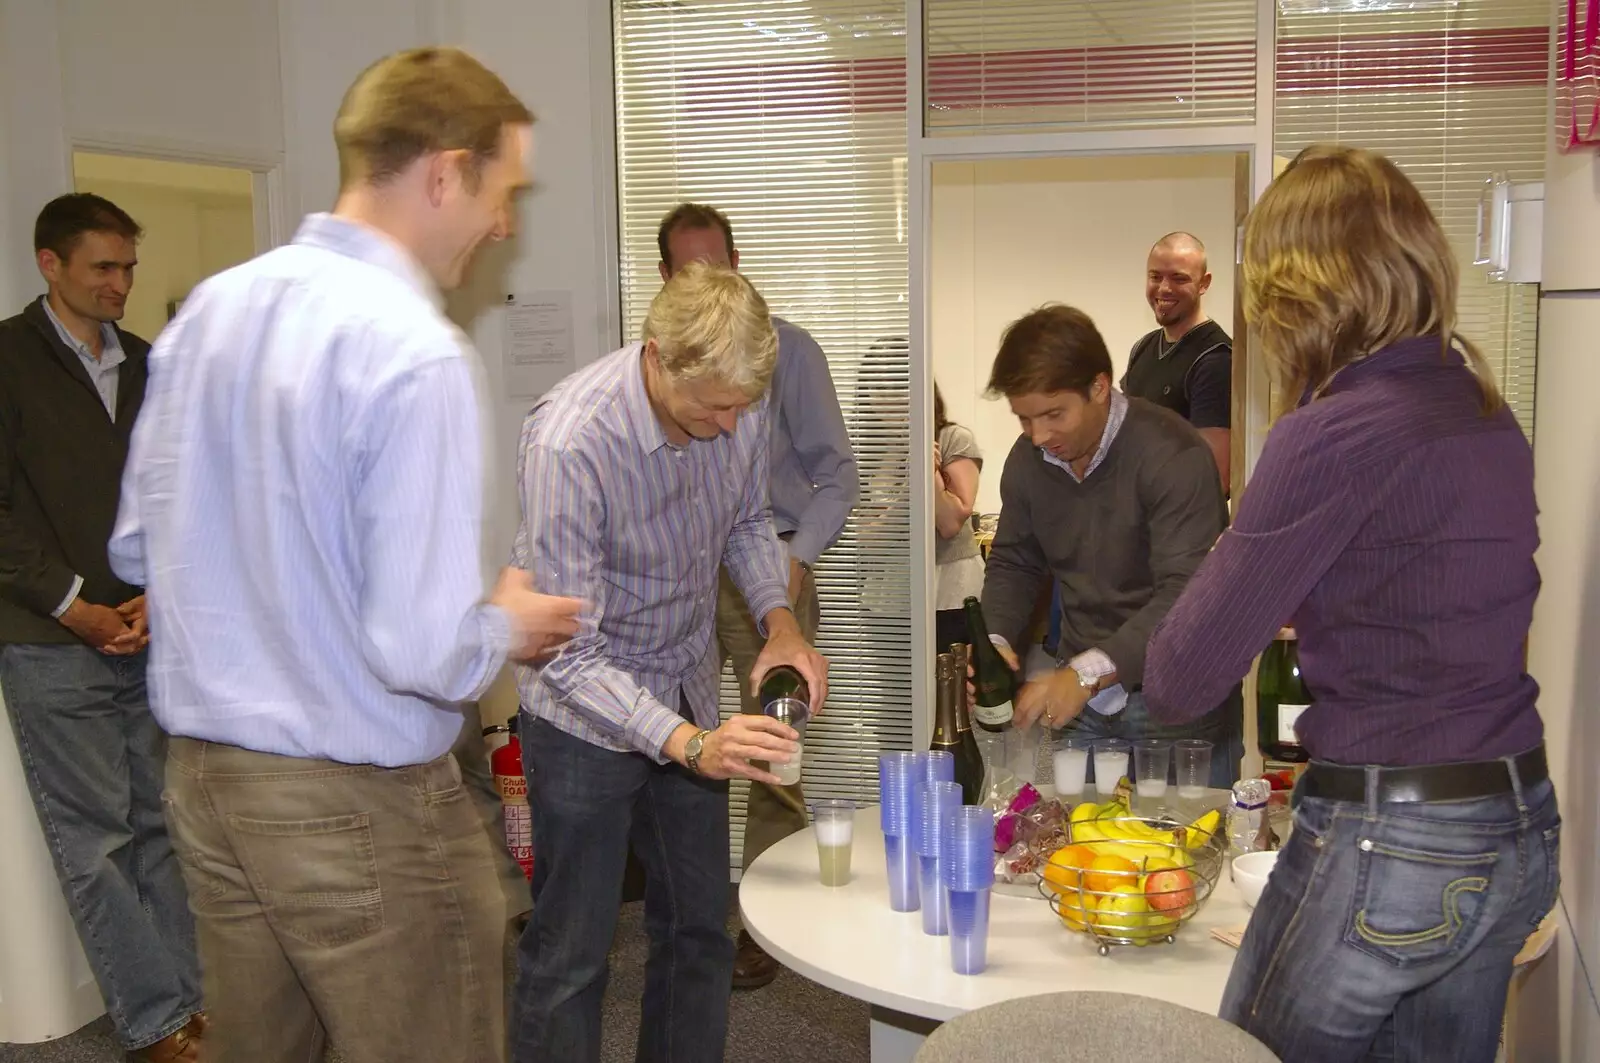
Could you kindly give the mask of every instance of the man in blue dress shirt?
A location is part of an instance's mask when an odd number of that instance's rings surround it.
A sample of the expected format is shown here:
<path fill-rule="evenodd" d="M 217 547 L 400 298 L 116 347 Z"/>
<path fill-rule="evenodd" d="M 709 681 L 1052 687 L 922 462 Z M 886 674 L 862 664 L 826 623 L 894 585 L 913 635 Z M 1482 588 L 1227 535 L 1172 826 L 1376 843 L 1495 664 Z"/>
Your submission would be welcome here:
<path fill-rule="evenodd" d="M 808 331 L 774 316 L 779 348 L 767 405 L 770 430 L 769 491 L 775 528 L 786 547 L 789 601 L 807 641 L 815 642 L 820 610 L 813 568 L 819 557 L 840 535 L 859 495 L 859 474 L 826 357 Z M 700 261 L 737 269 L 740 260 L 730 222 L 722 212 L 705 205 L 684 202 L 665 217 L 658 230 L 659 268 L 664 282 L 689 262 Z M 742 855 L 744 869 L 768 847 L 809 825 L 802 785 L 782 786 L 753 783 L 748 787 Z M 744 712 L 760 713 L 760 703 L 748 680 L 764 641 L 731 575 L 724 569 L 720 582 L 716 633 L 720 663 L 731 658 Z M 778 964 L 745 932 L 740 933 L 733 979 L 734 989 L 755 989 L 776 978 Z"/>
<path fill-rule="evenodd" d="M 719 569 L 725 564 L 767 640 L 751 679 L 789 663 L 808 678 L 814 711 L 826 696 L 826 664 L 805 639 L 789 605 L 785 551 L 774 530 L 768 498 L 768 391 L 778 343 L 764 302 L 747 280 L 728 269 L 695 262 L 680 270 L 657 295 L 646 318 L 643 339 L 574 374 L 546 395 L 524 423 L 519 463 L 524 513 L 513 557 L 541 586 L 589 601 L 577 635 L 541 668 L 520 667 L 521 731 L 534 838 L 533 912 L 519 952 L 517 1063 L 599 1063 L 602 1001 L 630 843 L 645 868 L 645 925 L 650 937 L 637 1061 L 712 1063 L 722 1060 L 735 946 L 725 930 L 729 898 L 727 779 L 734 776 L 775 784 L 777 777 L 750 761 L 786 761 L 796 752 L 795 731 L 764 715 L 738 714 L 719 725 L 714 637 Z"/>
<path fill-rule="evenodd" d="M 502 980 L 505 913 L 489 841 L 449 751 L 463 724 L 459 703 L 478 697 L 508 659 L 530 659 L 575 630 L 579 602 L 536 595 L 525 572 L 508 569 L 485 602 L 480 563 L 483 463 L 478 361 L 464 336 L 442 315 L 440 290 L 456 286 L 479 245 L 508 235 L 531 141 L 531 115 L 499 78 L 461 51 L 431 47 L 397 54 L 372 65 L 346 94 L 335 123 L 342 187 L 333 213 L 307 217 L 293 243 L 201 284 L 153 349 L 144 411 L 135 429 L 110 556 L 119 577 L 147 588 L 153 712 L 173 738 L 167 764 L 167 812 L 196 918 L 213 1057 L 232 1063 L 290 1063 L 319 1058 L 326 1038 L 352 1063 L 480 1063 L 504 1058 Z"/>

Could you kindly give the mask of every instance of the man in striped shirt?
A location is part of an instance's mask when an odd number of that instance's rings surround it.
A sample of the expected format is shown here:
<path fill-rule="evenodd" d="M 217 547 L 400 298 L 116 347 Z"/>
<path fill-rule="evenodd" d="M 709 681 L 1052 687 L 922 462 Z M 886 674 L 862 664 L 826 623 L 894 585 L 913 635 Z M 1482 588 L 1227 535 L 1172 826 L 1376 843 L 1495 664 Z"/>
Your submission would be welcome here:
<path fill-rule="evenodd" d="M 609 355 L 556 386 L 530 414 L 523 428 L 519 468 L 524 513 L 513 556 L 543 589 L 589 601 L 575 638 L 544 665 L 519 668 L 522 741 L 534 835 L 533 913 L 519 951 L 517 1061 L 599 1061 L 601 1002 L 630 841 L 646 869 L 646 926 L 651 937 L 637 1058 L 688 1063 L 722 1060 L 735 946 L 725 930 L 729 897 L 727 782 L 733 775 L 775 785 L 777 778 L 750 761 L 786 761 L 797 751 L 795 731 L 762 715 L 738 714 L 719 726 L 713 639 L 720 565 L 725 564 L 767 638 L 750 681 L 779 665 L 793 665 L 809 680 L 814 712 L 826 695 L 826 663 L 806 641 L 788 604 L 785 552 L 775 533 L 768 498 L 768 390 L 776 357 L 776 336 L 764 302 L 749 283 L 731 269 L 695 262 L 676 273 L 652 302 L 641 342 Z"/>

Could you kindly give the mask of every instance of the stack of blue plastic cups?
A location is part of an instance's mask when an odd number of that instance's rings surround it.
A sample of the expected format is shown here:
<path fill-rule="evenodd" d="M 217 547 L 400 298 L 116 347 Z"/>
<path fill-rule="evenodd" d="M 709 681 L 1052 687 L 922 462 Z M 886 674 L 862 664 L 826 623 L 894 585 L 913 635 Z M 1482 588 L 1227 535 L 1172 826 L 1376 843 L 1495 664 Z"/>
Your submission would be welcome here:
<path fill-rule="evenodd" d="M 943 878 L 948 891 L 949 925 L 953 971 L 962 974 L 979 974 L 986 968 L 986 952 L 992 887 L 994 879 L 994 817 L 991 811 L 982 807 L 964 806 L 954 812 L 950 833 L 950 842 L 942 864 Z"/>
<path fill-rule="evenodd" d="M 919 909 L 920 903 L 918 876 L 918 862 L 912 841 L 913 806 L 916 788 L 921 783 L 925 768 L 916 753 L 900 751 L 882 753 L 879 758 L 881 827 L 884 835 L 891 909 L 908 913 Z"/>
<path fill-rule="evenodd" d="M 928 781 L 923 783 L 914 832 L 915 846 L 918 855 L 923 929 L 928 935 L 941 936 L 948 933 L 948 898 L 942 875 L 941 863 L 949 849 L 954 814 L 961 806 L 961 787 L 952 781 Z"/>

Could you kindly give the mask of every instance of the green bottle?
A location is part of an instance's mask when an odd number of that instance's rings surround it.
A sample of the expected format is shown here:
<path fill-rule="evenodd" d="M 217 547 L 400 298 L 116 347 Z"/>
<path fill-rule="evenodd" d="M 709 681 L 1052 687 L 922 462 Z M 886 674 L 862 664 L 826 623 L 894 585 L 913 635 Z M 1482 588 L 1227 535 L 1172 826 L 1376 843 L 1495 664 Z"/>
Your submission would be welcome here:
<path fill-rule="evenodd" d="M 966 597 L 964 606 L 971 643 L 970 656 L 974 694 L 974 721 L 982 728 L 989 731 L 1004 731 L 1012 725 L 1013 703 L 1018 685 L 1016 675 L 989 637 L 978 597 Z"/>
<path fill-rule="evenodd" d="M 1258 746 L 1264 757 L 1270 760 L 1293 763 L 1307 762 L 1311 757 L 1298 738 L 1294 724 L 1313 701 L 1305 684 L 1299 665 L 1296 634 L 1292 628 L 1284 628 L 1261 656 L 1256 679 Z"/>

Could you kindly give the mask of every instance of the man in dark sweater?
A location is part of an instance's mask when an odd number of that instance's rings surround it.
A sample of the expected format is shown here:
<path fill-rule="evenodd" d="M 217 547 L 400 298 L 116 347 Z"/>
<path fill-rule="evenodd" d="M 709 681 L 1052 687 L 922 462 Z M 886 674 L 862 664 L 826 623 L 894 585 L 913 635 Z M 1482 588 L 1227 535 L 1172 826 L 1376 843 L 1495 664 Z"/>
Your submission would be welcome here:
<path fill-rule="evenodd" d="M 1054 584 L 1064 605 L 1056 668 L 1024 685 L 1015 704 L 1016 723 L 1023 728 L 1042 718 L 1098 738 L 1202 738 L 1213 742 L 1211 786 L 1229 786 L 1239 773 L 1236 735 L 1243 722 L 1237 690 L 1224 705 L 1193 724 L 1168 728 L 1149 719 L 1140 691 L 1147 640 L 1224 529 L 1227 512 L 1210 451 L 1194 429 L 1173 412 L 1124 395 L 1111 384 L 1112 365 L 1104 341 L 1085 313 L 1053 304 L 1022 317 L 1006 330 L 989 380 L 989 392 L 1006 397 L 1023 430 L 1002 471 L 1000 522 L 987 564 L 982 605 L 993 636 L 1007 654 L 1024 634 L 1038 604 Z"/>
<path fill-rule="evenodd" d="M 37 264 L 49 288 L 46 295 L 0 325 L 0 682 L 28 785 L 77 930 L 122 1046 L 149 1063 L 195 1059 L 204 1021 L 193 925 L 179 864 L 167 835 L 162 802 L 165 738 L 148 710 L 145 680 L 147 634 L 143 592 L 112 574 L 107 552 L 132 427 L 144 397 L 148 343 L 118 328 L 132 283 L 140 227 L 122 210 L 99 196 L 71 193 L 50 202 L 34 227 Z"/>

